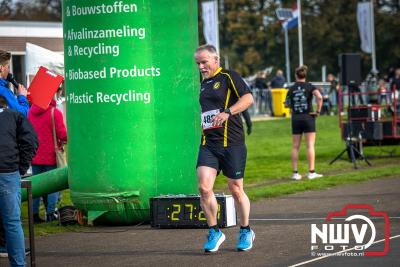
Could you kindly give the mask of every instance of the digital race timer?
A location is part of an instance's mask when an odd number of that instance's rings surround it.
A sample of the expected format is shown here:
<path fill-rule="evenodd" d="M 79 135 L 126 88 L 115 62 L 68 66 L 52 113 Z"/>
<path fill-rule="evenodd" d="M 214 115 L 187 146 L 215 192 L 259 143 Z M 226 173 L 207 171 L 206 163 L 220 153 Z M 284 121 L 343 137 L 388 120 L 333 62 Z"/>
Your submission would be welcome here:
<path fill-rule="evenodd" d="M 208 227 L 204 213 L 201 208 L 199 195 L 169 195 L 165 196 L 155 197 L 150 199 L 151 227 L 168 228 L 204 228 Z M 236 213 L 234 205 L 234 198 L 230 195 L 216 195 L 218 206 L 217 222 L 220 227 L 228 227 L 236 225 Z"/>

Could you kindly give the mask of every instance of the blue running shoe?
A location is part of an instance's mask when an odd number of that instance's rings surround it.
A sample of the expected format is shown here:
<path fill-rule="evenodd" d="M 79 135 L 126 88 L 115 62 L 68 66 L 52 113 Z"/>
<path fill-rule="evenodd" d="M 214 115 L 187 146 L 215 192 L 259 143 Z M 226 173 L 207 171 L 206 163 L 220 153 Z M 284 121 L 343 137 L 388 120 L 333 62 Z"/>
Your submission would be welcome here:
<path fill-rule="evenodd" d="M 206 243 L 204 244 L 204 248 L 205 252 L 214 252 L 218 251 L 220 245 L 224 242 L 225 238 L 225 235 L 219 230 L 220 231 L 215 231 L 215 229 L 211 228 L 209 231 Z"/>
<path fill-rule="evenodd" d="M 255 238 L 255 234 L 253 230 L 241 229 L 240 229 L 237 246 L 237 250 L 240 251 L 247 251 L 251 249 L 253 245 L 253 242 Z"/>

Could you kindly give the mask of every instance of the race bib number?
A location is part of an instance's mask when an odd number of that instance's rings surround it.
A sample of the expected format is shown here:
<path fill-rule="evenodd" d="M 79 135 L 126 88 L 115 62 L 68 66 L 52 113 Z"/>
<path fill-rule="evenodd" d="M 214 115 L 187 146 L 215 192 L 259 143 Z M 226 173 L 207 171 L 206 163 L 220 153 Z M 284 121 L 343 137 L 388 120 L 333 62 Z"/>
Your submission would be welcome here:
<path fill-rule="evenodd" d="M 216 115 L 220 113 L 219 109 L 214 109 L 216 110 L 212 110 L 205 112 L 204 111 L 201 115 L 202 125 L 203 130 L 206 130 L 216 128 L 220 128 L 223 126 L 214 126 L 213 123 L 213 119 Z"/>

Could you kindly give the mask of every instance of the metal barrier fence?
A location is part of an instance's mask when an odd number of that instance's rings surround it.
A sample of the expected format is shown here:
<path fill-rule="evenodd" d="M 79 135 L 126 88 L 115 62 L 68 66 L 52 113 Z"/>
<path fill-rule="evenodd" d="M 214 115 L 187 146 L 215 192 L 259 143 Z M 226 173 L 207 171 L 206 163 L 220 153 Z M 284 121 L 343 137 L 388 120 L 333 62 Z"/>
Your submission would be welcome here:
<path fill-rule="evenodd" d="M 272 95 L 272 94 L 270 89 L 264 89 L 252 88 L 251 90 L 253 94 L 254 102 L 254 103 L 248 110 L 251 116 L 260 115 L 269 115 L 271 116 L 273 112 Z"/>
<path fill-rule="evenodd" d="M 268 115 L 273 116 L 273 104 L 272 93 L 271 89 L 262 89 L 251 87 L 251 92 L 252 90 L 254 100 L 254 104 L 248 110 L 251 116 L 262 115 Z M 326 82 L 310 82 L 315 86 L 322 89 L 322 94 L 328 94 L 330 86 L 330 83 Z M 335 93 L 329 96 L 330 103 L 335 106 L 338 104 Z M 295 83 L 290 83 L 283 88 L 288 88 Z"/>
<path fill-rule="evenodd" d="M 251 116 L 264 115 L 273 115 L 273 104 L 272 93 L 271 89 L 262 89 L 251 87 L 254 99 L 254 103 L 248 110 Z M 310 82 L 315 86 L 321 89 L 321 94 L 327 96 L 324 100 L 324 104 L 328 109 L 330 113 L 334 110 L 337 111 L 337 107 L 339 102 L 339 94 L 335 92 L 329 93 L 331 84 L 328 82 Z M 355 99 L 356 104 L 367 104 L 376 100 L 377 97 L 380 102 L 381 97 L 376 86 L 368 86 L 364 81 L 359 87 L 359 93 Z M 394 97 L 393 94 L 399 92 L 393 92 L 390 90 L 390 86 L 387 82 L 386 86 L 387 96 L 387 100 L 390 104 Z M 341 102 L 343 106 L 349 105 L 349 99 L 342 96 Z M 348 92 L 347 86 L 343 86 L 342 88 L 343 94 Z M 295 83 L 287 84 L 286 83 L 285 88 L 288 88 Z M 377 93 L 372 94 L 373 90 Z M 398 99 L 398 95 L 396 98 Z"/>
<path fill-rule="evenodd" d="M 377 85 L 369 86 L 365 83 L 362 83 L 357 91 L 350 91 L 353 95 L 350 101 L 354 101 L 353 105 L 365 105 L 373 103 L 380 103 L 383 101 L 385 101 L 387 105 L 392 103 L 395 96 L 396 93 L 396 99 L 400 98 L 397 91 L 393 92 L 391 88 L 389 83 L 385 83 L 385 92 L 380 92 Z M 349 98 L 345 97 L 341 99 L 344 106 L 349 105 Z M 346 95 L 350 92 L 347 86 L 343 86 L 342 93 Z"/>

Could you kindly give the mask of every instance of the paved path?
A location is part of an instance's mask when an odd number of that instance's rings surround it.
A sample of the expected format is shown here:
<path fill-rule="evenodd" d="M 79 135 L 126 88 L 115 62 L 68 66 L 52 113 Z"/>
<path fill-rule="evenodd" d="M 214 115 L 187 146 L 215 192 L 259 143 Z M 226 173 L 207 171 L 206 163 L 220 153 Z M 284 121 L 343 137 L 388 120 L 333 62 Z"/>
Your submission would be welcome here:
<path fill-rule="evenodd" d="M 400 266 L 400 178 L 390 178 L 370 181 L 358 184 L 339 186 L 326 190 L 305 192 L 277 198 L 258 201 L 252 204 L 251 224 L 256 234 L 256 238 L 253 250 L 249 252 L 236 252 L 235 247 L 237 228 L 223 229 L 227 239 L 216 254 L 205 255 L 202 250 L 202 244 L 205 238 L 206 230 L 176 229 L 153 229 L 146 225 L 135 227 L 97 227 L 89 228 L 85 232 L 56 234 L 37 239 L 37 267 L 76 266 L 186 266 L 287 266 L 304 263 L 311 260 L 307 266 Z M 396 236 L 390 242 L 390 250 L 388 255 L 383 257 L 353 257 L 349 256 L 341 257 L 335 256 L 324 258 L 310 255 L 310 242 L 311 223 L 322 224 L 329 211 L 337 211 L 349 203 L 371 204 L 376 210 L 388 212 L 390 218 L 390 236 Z M 377 232 L 376 240 L 383 238 L 383 220 L 373 219 Z M 378 250 L 383 248 L 383 243 L 378 243 L 371 246 L 370 250 Z M 6 261 L 0 258 L 0 266 L 6 265 Z"/>

